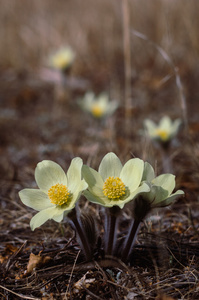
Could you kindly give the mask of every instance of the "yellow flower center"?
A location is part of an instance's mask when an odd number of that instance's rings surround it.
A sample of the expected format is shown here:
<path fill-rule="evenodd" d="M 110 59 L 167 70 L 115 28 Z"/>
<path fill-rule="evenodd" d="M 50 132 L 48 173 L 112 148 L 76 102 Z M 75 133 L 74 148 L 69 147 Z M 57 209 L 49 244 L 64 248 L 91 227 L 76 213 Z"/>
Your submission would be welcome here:
<path fill-rule="evenodd" d="M 91 107 L 91 112 L 93 115 L 94 116 L 98 118 L 102 117 L 104 113 L 104 109 L 98 104 L 93 104 L 92 109 Z"/>
<path fill-rule="evenodd" d="M 55 67 L 61 69 L 66 67 L 71 63 L 71 59 L 68 55 L 68 58 L 67 56 L 63 54 L 58 54 L 60 55 L 55 56 L 53 60 L 53 63 Z"/>
<path fill-rule="evenodd" d="M 104 195 L 110 199 L 114 200 L 118 200 L 120 198 L 124 195 L 125 195 L 125 186 L 121 179 L 119 177 L 115 177 L 111 176 L 113 177 L 108 177 L 105 182 L 103 186 L 103 191 Z"/>
<path fill-rule="evenodd" d="M 155 133 L 156 133 L 157 137 L 158 136 L 164 141 L 168 140 L 169 136 L 169 135 L 168 131 L 160 129 L 157 129 Z"/>
<path fill-rule="evenodd" d="M 69 196 L 70 194 L 67 187 L 65 185 L 61 184 L 55 184 L 57 185 L 53 185 L 48 191 L 48 195 L 51 201 L 51 203 L 62 206 L 60 205 L 66 204 L 69 199 Z"/>

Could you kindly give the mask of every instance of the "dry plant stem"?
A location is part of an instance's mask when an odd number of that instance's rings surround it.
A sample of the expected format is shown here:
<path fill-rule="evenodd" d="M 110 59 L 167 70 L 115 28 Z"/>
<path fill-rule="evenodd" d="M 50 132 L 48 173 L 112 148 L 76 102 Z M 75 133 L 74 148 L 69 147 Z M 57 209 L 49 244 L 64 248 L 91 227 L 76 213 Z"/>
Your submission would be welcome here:
<path fill-rule="evenodd" d="M 128 261 L 129 256 L 133 248 L 140 226 L 141 222 L 142 221 L 138 219 L 134 219 L 136 220 L 132 221 L 131 228 L 130 226 L 129 232 L 125 240 L 125 241 L 121 256 L 121 260 L 125 262 Z"/>
<path fill-rule="evenodd" d="M 163 172 L 166 173 L 172 173 L 173 171 L 172 162 L 169 156 L 169 144 L 168 147 L 166 147 L 163 145 L 161 145 L 162 159 Z"/>
<path fill-rule="evenodd" d="M 118 221 L 118 217 L 120 210 L 120 208 L 116 206 L 114 206 L 110 208 L 107 208 L 106 218 L 105 227 L 104 244 L 105 242 L 105 253 L 108 255 L 112 255 L 113 253 L 116 241 L 117 233 Z"/>
<path fill-rule="evenodd" d="M 123 43 L 124 61 L 125 81 L 125 97 L 124 95 L 125 103 L 125 130 L 127 137 L 130 129 L 131 129 L 130 122 L 130 116 L 129 114 L 131 106 L 131 57 L 130 36 L 130 30 L 129 9 L 129 0 L 122 0 L 122 4 L 123 24 Z"/>
<path fill-rule="evenodd" d="M 61 74 L 62 87 L 65 92 L 67 88 L 67 80 L 68 82 L 67 78 L 68 79 L 67 75 L 63 72 Z"/>
<path fill-rule="evenodd" d="M 93 260 L 92 259 L 92 252 L 88 242 L 88 240 L 84 230 L 81 225 L 79 221 L 77 215 L 75 207 L 67 216 L 69 219 L 72 226 L 75 230 L 79 238 L 78 241 L 83 252 L 85 256 L 87 261 Z"/>
<path fill-rule="evenodd" d="M 165 51 L 158 45 L 152 41 L 145 35 L 135 30 L 132 30 L 132 33 L 138 37 L 148 42 L 153 45 L 153 46 L 162 56 L 165 60 L 170 66 L 173 70 L 175 76 L 176 84 L 177 87 L 179 92 L 181 109 L 186 132 L 188 136 L 188 125 L 187 106 L 186 99 L 181 80 L 178 68 L 176 67 L 171 59 Z"/>
<path fill-rule="evenodd" d="M 64 90 L 67 90 L 67 86 L 69 77 L 71 72 L 71 67 L 69 67 L 61 71 L 61 74 L 62 86 Z"/>

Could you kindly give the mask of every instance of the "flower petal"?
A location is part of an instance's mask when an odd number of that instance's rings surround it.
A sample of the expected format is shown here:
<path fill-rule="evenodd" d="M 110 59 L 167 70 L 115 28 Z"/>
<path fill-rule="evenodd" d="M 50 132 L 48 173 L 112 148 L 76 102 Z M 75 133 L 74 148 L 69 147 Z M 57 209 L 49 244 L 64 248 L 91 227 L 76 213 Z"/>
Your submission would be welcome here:
<path fill-rule="evenodd" d="M 29 207 L 30 207 L 38 211 L 51 207 L 54 207 L 54 204 L 51 203 L 50 200 L 46 194 L 40 190 L 36 189 L 23 189 L 23 190 L 19 192 L 19 196 L 22 202 Z"/>
<path fill-rule="evenodd" d="M 79 185 L 83 186 L 82 185 L 81 180 L 82 182 L 82 171 L 81 173 L 83 163 L 81 158 L 77 157 L 72 160 L 69 168 L 67 172 L 67 182 L 68 186 L 67 186 L 70 192 L 73 193 L 78 189 L 79 191 Z M 87 187 L 88 186 L 84 187 L 87 188 Z"/>
<path fill-rule="evenodd" d="M 169 132 L 171 132 L 172 124 L 172 123 L 171 119 L 167 116 L 163 117 L 160 121 L 159 125 L 159 129 L 165 130 Z"/>
<path fill-rule="evenodd" d="M 133 158 L 126 162 L 126 163 L 123 167 L 121 172 L 120 177 L 123 182 L 128 189 L 129 189 L 130 193 L 134 192 L 140 184 L 143 174 L 144 164 L 143 160 L 137 158 Z"/>
<path fill-rule="evenodd" d="M 57 222 L 61 222 L 63 219 L 64 213 L 61 214 L 52 218 L 53 220 Z"/>
<path fill-rule="evenodd" d="M 34 216 L 31 220 L 30 225 L 32 230 L 33 230 L 38 227 L 39 227 L 44 224 L 47 220 L 52 219 L 58 215 L 60 215 L 60 211 L 56 207 L 52 207 L 41 211 Z"/>
<path fill-rule="evenodd" d="M 65 172 L 64 171 L 58 164 L 52 161 L 46 160 L 43 161 L 37 164 L 37 166 L 35 170 L 35 178 L 38 186 L 43 192 L 48 193 L 49 188 L 58 183 L 62 184 L 67 185 L 67 181 Z"/>
<path fill-rule="evenodd" d="M 161 187 L 163 186 L 152 186 L 151 189 L 150 193 L 147 193 L 146 195 L 148 200 L 151 204 L 151 207 L 156 207 L 158 204 L 158 207 L 160 203 L 166 199 L 169 195 L 169 194 L 168 190 L 167 190 L 163 188 Z"/>
<path fill-rule="evenodd" d="M 179 190 L 177 191 L 169 197 L 162 201 L 163 202 L 157 203 L 155 207 L 164 207 L 169 205 L 179 196 L 184 195 L 184 192 L 181 190 Z"/>
<path fill-rule="evenodd" d="M 172 127 L 172 137 L 176 135 L 178 131 L 181 124 L 182 124 L 182 120 L 181 119 L 177 119 L 173 122 Z"/>
<path fill-rule="evenodd" d="M 83 165 L 82 169 L 82 173 L 84 178 L 88 184 L 88 187 L 91 192 L 92 193 L 100 197 L 101 196 L 103 196 L 103 190 L 102 192 L 104 182 L 100 174 L 95 170 L 85 165 Z"/>
<path fill-rule="evenodd" d="M 122 169 L 122 165 L 120 160 L 113 152 L 109 152 L 111 153 L 106 154 L 102 160 L 99 166 L 99 170 L 98 170 L 102 177 L 104 181 L 109 177 L 113 176 L 114 177 L 119 177 Z"/>
<path fill-rule="evenodd" d="M 144 121 L 144 125 L 149 135 L 149 136 L 153 136 L 154 135 L 154 131 L 157 129 L 157 125 L 151 120 L 147 119 Z"/>
<path fill-rule="evenodd" d="M 150 182 L 154 179 L 155 175 L 155 173 L 153 167 L 147 162 L 145 162 L 144 165 L 144 169 L 142 177 L 142 181 L 145 181 Z"/>
<path fill-rule="evenodd" d="M 88 199 L 87 200 L 93 203 L 95 203 L 103 206 L 107 206 L 108 202 L 109 203 L 108 199 L 104 196 L 105 197 L 97 197 L 99 196 L 92 194 L 89 190 L 88 192 L 87 190 L 83 192 L 84 196 Z"/>
<path fill-rule="evenodd" d="M 157 186 L 160 186 L 164 189 L 168 191 L 169 195 L 171 194 L 175 187 L 175 176 L 172 174 L 163 174 L 161 175 L 160 175 L 152 180 L 152 183 Z"/>
<path fill-rule="evenodd" d="M 88 185 L 85 181 L 86 180 L 81 180 L 81 181 L 74 192 L 73 192 L 71 201 L 69 207 L 69 208 L 73 208 L 75 205 L 75 204 L 79 199 L 82 193 L 82 191 L 87 190 L 85 189 L 89 186 Z"/>
<path fill-rule="evenodd" d="M 123 200 L 124 204 L 128 203 L 129 202 L 135 198 L 140 194 L 143 193 L 147 193 L 147 195 L 150 190 L 150 188 L 148 184 L 144 182 L 133 192 L 131 193 L 130 194 L 127 198 Z"/>
<path fill-rule="evenodd" d="M 34 216 L 31 220 L 30 225 L 32 230 L 33 230 L 38 227 L 39 227 L 44 224 L 47 220 L 52 219 L 53 219 L 58 222 L 59 222 L 63 219 L 64 213 L 69 213 L 75 206 L 75 204 L 67 206 L 66 205 L 53 207 L 48 208 L 41 211 Z"/>
<path fill-rule="evenodd" d="M 100 105 L 104 108 L 106 108 L 108 106 L 109 102 L 109 98 L 107 94 L 106 93 L 102 93 L 98 96 L 97 101 L 99 104 Z"/>

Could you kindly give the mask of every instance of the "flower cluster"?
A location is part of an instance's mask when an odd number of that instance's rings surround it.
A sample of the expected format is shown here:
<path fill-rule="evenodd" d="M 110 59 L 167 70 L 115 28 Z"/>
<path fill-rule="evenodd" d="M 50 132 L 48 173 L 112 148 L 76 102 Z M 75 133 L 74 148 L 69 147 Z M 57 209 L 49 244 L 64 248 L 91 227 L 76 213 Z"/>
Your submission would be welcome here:
<path fill-rule="evenodd" d="M 94 235 L 94 222 L 91 217 L 82 219 L 82 215 L 77 213 L 77 203 L 82 193 L 91 202 L 104 206 L 106 210 L 107 220 L 105 227 L 104 244 L 106 254 L 115 254 L 114 246 L 116 242 L 116 226 L 118 214 L 128 203 L 132 205 L 132 215 L 136 223 L 136 229 L 139 224 L 154 207 L 163 207 L 169 205 L 178 196 L 182 195 L 183 191 L 179 190 L 172 194 L 175 187 L 175 176 L 171 174 L 162 174 L 156 178 L 153 168 L 149 163 L 137 158 L 130 159 L 123 166 L 120 159 L 112 152 L 105 155 L 101 162 L 97 171 L 86 165 L 83 165 L 82 159 L 78 157 L 73 159 L 66 174 L 62 168 L 56 163 L 51 161 L 45 160 L 39 163 L 35 170 L 35 179 L 39 189 L 24 189 L 19 192 L 19 197 L 24 204 L 38 211 L 39 211 L 31 220 L 30 225 L 33 230 L 43 224 L 49 219 L 59 222 L 66 216 L 77 232 L 80 245 L 88 261 L 93 258 L 94 243 L 92 246 L 91 236 Z M 122 257 L 123 261 L 127 258 L 132 245 L 129 244 L 129 238 L 132 238 L 132 233 L 124 244 Z M 88 236 L 88 227 L 90 235 Z"/>

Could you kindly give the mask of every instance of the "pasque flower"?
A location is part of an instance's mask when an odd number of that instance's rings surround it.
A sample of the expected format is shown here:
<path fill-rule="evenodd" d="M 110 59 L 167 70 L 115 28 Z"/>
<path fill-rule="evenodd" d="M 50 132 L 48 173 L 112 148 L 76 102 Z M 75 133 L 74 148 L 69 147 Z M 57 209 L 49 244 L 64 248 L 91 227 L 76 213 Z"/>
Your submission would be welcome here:
<path fill-rule="evenodd" d="M 127 203 L 140 193 L 149 191 L 149 186 L 144 182 L 140 187 L 141 180 L 143 175 L 144 163 L 141 159 L 135 158 L 128 160 L 123 167 L 119 158 L 114 153 L 110 152 L 104 156 L 99 166 L 98 172 L 91 168 L 85 165 L 82 168 L 82 173 L 84 178 L 88 184 L 88 190 L 84 191 L 84 195 L 89 201 L 100 205 L 106 207 L 105 211 L 104 242 L 104 249 L 106 254 L 112 255 L 115 250 L 117 235 L 117 229 L 120 211 L 124 206 Z"/>
<path fill-rule="evenodd" d="M 30 189 L 26 188 L 19 192 L 19 196 L 22 202 L 26 205 L 38 211 L 39 211 L 31 220 L 30 225 L 33 230 L 38 227 L 45 223 L 48 219 L 52 219 L 58 222 L 62 221 L 64 215 L 68 213 L 73 209 L 81 194 L 81 192 L 87 188 L 87 184 L 82 178 L 81 171 L 83 163 L 81 158 L 77 157 L 72 160 L 69 168 L 66 175 L 62 168 L 56 163 L 52 161 L 45 160 L 37 164 L 35 171 L 35 179 L 39 188 L 40 189 Z"/>
<path fill-rule="evenodd" d="M 132 203 L 132 212 L 134 220 L 132 220 L 131 225 L 126 238 L 124 242 L 123 248 L 121 252 L 121 257 L 124 262 L 128 260 L 134 245 L 140 226 L 140 224 L 150 211 L 154 208 L 160 207 L 164 207 L 170 205 L 173 201 L 177 197 L 184 194 L 183 190 L 179 190 L 172 194 L 175 187 L 175 176 L 171 174 L 163 174 L 155 177 L 154 169 L 149 163 L 145 162 L 144 165 L 144 170 L 142 178 L 142 181 L 146 182 L 150 187 L 149 191 L 144 193 L 140 193 L 134 200 Z"/>
<path fill-rule="evenodd" d="M 50 56 L 49 61 L 50 66 L 51 66 L 56 69 L 63 71 L 70 67 L 72 64 L 75 58 L 75 55 L 73 51 L 70 47 L 64 47 L 62 48 L 61 48 L 56 52 Z"/>
<path fill-rule="evenodd" d="M 146 119 L 144 122 L 144 123 L 147 133 L 151 139 L 156 140 L 158 140 L 162 142 L 167 142 L 177 135 L 179 128 L 181 124 L 181 120 L 179 119 L 174 120 L 176 121 L 172 121 L 168 116 L 164 116 L 160 121 L 158 125 L 153 122 L 152 120 Z"/>
<path fill-rule="evenodd" d="M 169 205 L 179 196 L 185 193 L 181 190 L 177 190 L 174 194 L 173 191 L 175 188 L 176 183 L 175 182 L 175 176 L 172 174 L 162 174 L 156 177 L 153 168 L 149 163 L 145 162 L 144 165 L 144 170 L 143 174 L 142 181 L 146 182 L 150 187 L 150 191 L 145 193 L 141 193 L 135 200 L 133 204 L 134 204 L 134 218 L 142 220 L 146 216 L 148 212 L 154 208 L 160 207 L 164 207 Z"/>
<path fill-rule="evenodd" d="M 149 191 L 149 187 L 145 182 L 140 186 L 141 181 L 143 174 L 144 166 L 144 162 L 140 159 L 136 158 L 130 159 L 123 167 L 120 160 L 114 153 L 110 152 L 104 156 L 99 166 L 98 172 L 95 170 L 85 165 L 82 168 L 82 173 L 84 178 L 88 184 L 88 190 L 84 191 L 84 194 L 89 201 L 99 204 L 106 207 L 110 207 L 117 206 L 122 209 L 126 203 L 133 199 L 136 195 L 140 193 Z"/>
<path fill-rule="evenodd" d="M 116 101 L 109 101 L 109 98 L 107 94 L 106 93 L 102 93 L 97 97 L 95 96 L 93 92 L 88 92 L 84 95 L 83 99 L 79 100 L 79 104 L 82 109 L 88 112 L 93 116 L 96 118 L 102 118 L 113 114 L 118 107 L 118 102 Z"/>

